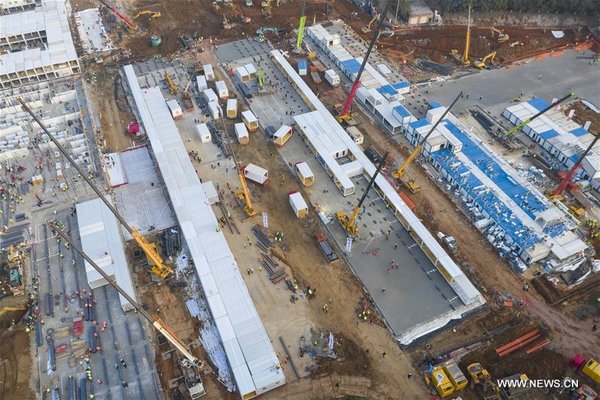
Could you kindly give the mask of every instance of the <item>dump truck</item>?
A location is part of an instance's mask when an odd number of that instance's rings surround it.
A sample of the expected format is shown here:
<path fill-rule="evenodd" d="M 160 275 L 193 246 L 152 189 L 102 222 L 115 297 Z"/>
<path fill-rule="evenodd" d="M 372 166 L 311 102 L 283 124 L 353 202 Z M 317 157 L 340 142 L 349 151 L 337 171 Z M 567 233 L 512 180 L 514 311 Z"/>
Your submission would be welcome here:
<path fill-rule="evenodd" d="M 335 252 L 323 232 L 320 231 L 315 234 L 315 238 L 320 249 L 328 261 L 331 263 L 337 260 L 339 258 Z"/>

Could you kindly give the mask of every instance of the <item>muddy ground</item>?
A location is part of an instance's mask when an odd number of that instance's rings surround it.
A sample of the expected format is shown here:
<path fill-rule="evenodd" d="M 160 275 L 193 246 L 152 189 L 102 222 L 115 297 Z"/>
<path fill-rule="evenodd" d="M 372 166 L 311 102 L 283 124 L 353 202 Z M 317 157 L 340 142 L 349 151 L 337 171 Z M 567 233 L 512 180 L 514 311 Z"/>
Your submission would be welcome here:
<path fill-rule="evenodd" d="M 14 400 L 33 399 L 34 395 L 29 385 L 33 366 L 30 353 L 30 335 L 24 332 L 21 326 L 10 329 L 0 329 L 0 399 L 7 400 Z"/>

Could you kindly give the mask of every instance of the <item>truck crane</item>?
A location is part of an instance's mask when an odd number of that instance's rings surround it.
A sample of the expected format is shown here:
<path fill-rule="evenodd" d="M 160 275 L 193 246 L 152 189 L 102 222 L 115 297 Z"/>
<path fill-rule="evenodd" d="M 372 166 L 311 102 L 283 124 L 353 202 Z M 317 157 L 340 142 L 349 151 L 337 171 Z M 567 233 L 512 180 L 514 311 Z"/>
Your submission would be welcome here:
<path fill-rule="evenodd" d="M 116 283 L 115 279 L 111 277 L 75 243 L 65 231 L 65 226 L 56 220 L 50 220 L 45 223 L 56 235 L 61 237 L 66 243 L 82 257 L 113 287 L 132 305 L 136 312 L 148 321 L 158 332 L 164 336 L 175 349 L 184 357 L 181 361 L 181 365 L 186 368 L 192 368 L 199 372 L 203 368 L 204 363 L 192 354 L 187 346 L 167 325 L 161 318 L 156 315 L 151 315 L 142 307 L 124 290 Z M 192 399 L 195 399 L 207 394 L 200 379 L 200 382 L 189 388 Z"/>
<path fill-rule="evenodd" d="M 600 135 L 595 135 L 594 139 L 586 149 L 580 156 L 577 161 L 573 166 L 567 173 L 561 181 L 553 193 L 549 198 L 554 198 L 560 196 L 564 191 L 572 182 L 576 174 L 581 167 L 584 159 L 589 153 L 595 145 L 598 140 L 600 139 Z"/>
<path fill-rule="evenodd" d="M 42 122 L 29 107 L 22 98 L 16 99 L 27 113 L 29 113 L 42 130 L 55 145 L 59 151 L 68 161 L 93 190 L 109 209 L 130 234 L 138 245 L 146 255 L 151 266 L 150 272 L 164 279 L 168 278 L 172 272 L 171 268 L 167 266 L 157 250 L 156 244 L 148 242 L 138 229 L 130 226 L 103 194 L 90 178 L 73 159 L 57 139 L 48 130 Z"/>
<path fill-rule="evenodd" d="M 241 202 L 243 202 L 243 207 L 244 211 L 248 217 L 252 217 L 256 215 L 257 211 L 253 207 L 249 191 L 245 177 L 242 168 L 238 167 L 238 175 L 241 187 L 235 194 L 236 198 Z"/>
<path fill-rule="evenodd" d="M 348 122 L 351 118 L 351 114 L 350 111 L 357 91 L 361 83 L 360 79 L 367 63 L 372 50 L 379 36 L 380 31 L 383 26 L 383 23 L 391 4 L 392 0 L 388 0 L 380 17 L 376 30 L 374 32 L 368 47 L 367 52 L 364 58 L 351 89 L 350 93 L 340 114 L 335 117 L 340 124 Z"/>
<path fill-rule="evenodd" d="M 138 30 L 139 29 L 137 25 L 134 21 L 130 19 L 122 13 L 114 6 L 113 6 L 106 1 L 104 0 L 99 0 L 100 2 L 101 3 L 105 6 L 119 19 L 130 29 L 134 31 Z"/>
<path fill-rule="evenodd" d="M 463 96 L 462 90 L 458 95 L 437 121 L 423 138 L 414 149 L 412 153 L 406 159 L 399 168 L 392 173 L 392 176 L 397 179 L 399 179 L 403 177 L 406 170 L 413 160 L 420 154 L 423 147 L 430 135 L 434 132 L 436 128 L 442 121 L 457 101 Z"/>
<path fill-rule="evenodd" d="M 297 38 L 296 45 L 296 50 L 300 50 L 304 35 L 304 31 L 306 20 L 305 10 L 306 6 L 306 0 L 304 0 L 302 8 L 301 16 L 299 21 Z"/>
<path fill-rule="evenodd" d="M 145 10 L 137 13 L 133 18 L 134 20 L 144 15 L 149 15 L 149 20 L 151 20 L 156 19 L 161 17 L 161 12 L 153 11 L 149 10 Z"/>
<path fill-rule="evenodd" d="M 575 96 L 575 93 L 569 93 L 569 94 L 558 100 L 552 103 L 548 106 L 531 117 L 527 119 L 521 123 L 510 129 L 505 133 L 505 136 L 508 136 L 518 131 L 526 125 L 551 109 L 555 106 L 560 104 L 572 96 Z"/>
<path fill-rule="evenodd" d="M 375 172 L 357 205 L 354 209 L 352 215 L 349 217 L 344 211 L 340 211 L 335 214 L 340 224 L 349 236 L 353 237 L 357 236 L 358 232 L 358 227 L 356 219 L 369 192 L 371 188 L 374 184 L 376 178 L 385 164 L 387 158 L 390 152 L 386 152 L 380 162 Z"/>
<path fill-rule="evenodd" d="M 165 72 L 164 76 L 165 82 L 166 82 L 169 89 L 172 94 L 177 94 L 177 86 L 174 81 L 172 76 L 167 72 Z"/>
<path fill-rule="evenodd" d="M 450 54 L 457 62 L 461 63 L 467 67 L 470 63 L 469 57 L 470 47 L 470 37 L 471 33 L 470 29 L 471 25 L 471 6 L 469 6 L 468 17 L 468 22 L 466 34 L 466 39 L 465 46 L 462 57 L 460 55 L 456 49 L 450 50 Z"/>

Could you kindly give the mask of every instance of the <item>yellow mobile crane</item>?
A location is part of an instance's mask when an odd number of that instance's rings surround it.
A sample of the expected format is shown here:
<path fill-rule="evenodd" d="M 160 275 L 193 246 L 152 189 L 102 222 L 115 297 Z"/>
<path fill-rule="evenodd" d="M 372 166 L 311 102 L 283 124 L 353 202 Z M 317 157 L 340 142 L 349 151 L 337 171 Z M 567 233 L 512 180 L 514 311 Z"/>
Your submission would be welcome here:
<path fill-rule="evenodd" d="M 348 235 L 353 237 L 358 235 L 358 225 L 356 219 L 369 192 L 374 183 L 376 178 L 385 164 L 387 158 L 390 153 L 386 152 L 379 164 L 375 172 L 357 205 L 354 209 L 352 215 L 349 217 L 344 211 L 340 211 L 335 214 L 339 222 Z"/>
<path fill-rule="evenodd" d="M 171 93 L 173 94 L 177 94 L 177 86 L 174 81 L 172 76 L 169 73 L 165 72 L 164 77 L 165 81 L 167 84 Z"/>
<path fill-rule="evenodd" d="M 164 261 L 157 251 L 156 244 L 148 242 L 139 230 L 130 226 L 115 208 L 95 185 L 90 178 L 72 158 L 65 149 L 29 107 L 21 97 L 17 99 L 25 111 L 29 113 L 34 120 L 40 127 L 43 131 L 55 145 L 59 151 L 75 169 L 78 173 L 88 184 L 130 234 L 146 255 L 151 267 L 150 272 L 164 279 L 168 278 L 172 272 L 172 269 L 166 265 Z"/>
<path fill-rule="evenodd" d="M 156 19 L 161 17 L 161 13 L 159 12 L 147 10 L 145 10 L 137 13 L 133 18 L 134 20 L 138 18 L 143 15 L 150 15 L 149 18 L 151 20 Z"/>
<path fill-rule="evenodd" d="M 256 216 L 257 212 L 253 207 L 249 191 L 245 177 L 242 169 L 238 165 L 238 171 L 239 179 L 241 186 L 240 190 L 238 190 L 235 194 L 239 201 L 245 203 L 243 208 L 248 217 Z"/>
<path fill-rule="evenodd" d="M 470 38 L 471 30 L 470 32 L 471 20 L 471 6 L 469 6 L 468 17 L 468 23 L 466 35 L 466 39 L 465 48 L 462 57 L 459 55 L 458 50 L 454 49 L 450 50 L 450 55 L 456 60 L 466 66 L 470 64 L 469 56 L 470 48 Z"/>
<path fill-rule="evenodd" d="M 66 234 L 64 225 L 57 221 L 49 221 L 45 223 L 54 233 L 62 238 L 67 244 L 87 261 L 92 267 L 132 305 L 136 312 L 142 316 L 176 348 L 184 357 L 181 361 L 182 366 L 188 368 L 192 368 L 199 372 L 204 366 L 203 362 L 193 355 L 185 343 L 167 326 L 165 322 L 156 315 L 151 315 L 142 307 L 124 290 L 119 286 L 113 278 L 106 274 L 102 268 L 75 244 L 73 240 Z M 199 382 L 189 388 L 190 394 L 192 399 L 196 399 L 206 394 L 206 392 L 200 379 Z"/>
<path fill-rule="evenodd" d="M 430 130 L 423 138 L 414 149 L 412 153 L 406 159 L 399 168 L 392 173 L 393 177 L 397 179 L 401 179 L 403 177 L 406 170 L 411 163 L 416 157 L 420 155 L 422 149 L 429 136 L 434 132 L 436 128 L 441 122 L 453 106 L 464 93 L 461 91 Z"/>

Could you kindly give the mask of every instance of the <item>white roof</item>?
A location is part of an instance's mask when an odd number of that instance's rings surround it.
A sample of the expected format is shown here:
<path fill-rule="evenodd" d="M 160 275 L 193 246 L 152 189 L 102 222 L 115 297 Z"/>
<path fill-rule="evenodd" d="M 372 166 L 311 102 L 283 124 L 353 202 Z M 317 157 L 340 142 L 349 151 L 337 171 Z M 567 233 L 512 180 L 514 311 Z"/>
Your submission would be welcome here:
<path fill-rule="evenodd" d="M 285 384 L 285 377 L 279 365 L 279 361 L 242 278 L 239 268 L 222 232 L 216 229 L 218 222 L 192 164 L 176 126 L 169 114 L 160 89 L 155 87 L 141 91 L 132 67 L 128 65 L 124 69 L 142 121 L 144 125 L 184 237 L 203 288 L 213 288 L 212 297 L 220 296 L 223 308 L 213 307 L 218 301 L 208 301 L 212 313 L 226 311 L 224 315 L 216 319 L 217 328 L 222 339 L 235 380 L 242 396 L 257 391 L 268 384 L 274 387 Z M 233 357 L 234 353 L 241 356 L 242 361 L 238 363 Z"/>
<path fill-rule="evenodd" d="M 258 72 L 257 71 L 253 64 L 248 64 L 244 65 L 245 70 L 250 74 L 254 74 Z"/>
<path fill-rule="evenodd" d="M 236 134 L 238 138 L 244 137 L 248 137 L 249 135 L 248 131 L 244 123 L 237 123 L 234 125 L 234 129 Z"/>
<path fill-rule="evenodd" d="M 249 110 L 245 110 L 247 111 L 243 111 L 241 114 L 244 119 L 250 123 L 253 122 L 257 121 L 257 119 L 255 115 Z"/>
<path fill-rule="evenodd" d="M 268 176 L 268 170 L 254 164 L 250 163 L 244 167 L 244 171 L 246 172 L 250 172 L 257 175 L 262 176 Z"/>
<path fill-rule="evenodd" d="M 308 206 L 306 202 L 300 192 L 294 192 L 289 195 L 289 199 L 291 203 L 293 203 L 297 210 L 306 209 L 308 209 Z"/>
<path fill-rule="evenodd" d="M 207 125 L 208 124 L 202 123 L 200 124 L 196 124 L 196 130 L 198 134 L 200 137 L 204 137 L 206 135 L 210 135 L 210 131 Z"/>
<path fill-rule="evenodd" d="M 210 74 L 214 73 L 214 72 L 213 68 L 211 64 L 205 64 L 204 63 L 203 68 L 205 74 Z"/>
<path fill-rule="evenodd" d="M 181 108 L 177 101 L 174 99 L 167 101 L 167 105 L 171 111 L 181 111 Z"/>
<path fill-rule="evenodd" d="M 237 99 L 228 99 L 226 109 L 228 110 L 232 110 L 237 109 Z"/>
<path fill-rule="evenodd" d="M 276 138 L 282 137 L 292 129 L 291 127 L 286 125 L 282 125 L 274 134 L 273 136 Z"/>
<path fill-rule="evenodd" d="M 236 73 L 241 76 L 248 76 L 249 74 L 245 67 L 241 66 L 237 68 L 236 69 Z"/>
<path fill-rule="evenodd" d="M 227 86 L 224 81 L 216 81 L 215 84 L 216 89 L 219 91 L 220 91 L 222 90 L 227 91 Z"/>
<path fill-rule="evenodd" d="M 296 164 L 296 167 L 302 176 L 306 178 L 309 177 L 314 177 L 314 175 L 308 164 L 309 163 L 303 162 Z"/>
<path fill-rule="evenodd" d="M 78 224 L 82 250 L 109 275 L 114 277 L 118 285 L 130 296 L 134 299 L 136 298 L 132 280 L 126 258 L 119 226 L 116 218 L 100 198 L 76 204 Z M 86 261 L 85 265 L 88 282 L 96 281 L 102 279 L 101 275 Z M 132 306 L 123 296 L 119 294 L 121 306 L 125 308 Z M 111 201 L 110 195 L 105 196 Z"/>

